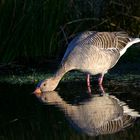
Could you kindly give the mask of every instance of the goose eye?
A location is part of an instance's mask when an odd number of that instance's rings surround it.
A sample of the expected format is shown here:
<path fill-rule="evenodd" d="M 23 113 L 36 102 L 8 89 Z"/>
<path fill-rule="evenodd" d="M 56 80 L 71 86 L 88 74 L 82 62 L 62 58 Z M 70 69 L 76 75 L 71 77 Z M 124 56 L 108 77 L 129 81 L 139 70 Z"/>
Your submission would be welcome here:
<path fill-rule="evenodd" d="M 46 86 L 45 82 L 43 86 Z"/>

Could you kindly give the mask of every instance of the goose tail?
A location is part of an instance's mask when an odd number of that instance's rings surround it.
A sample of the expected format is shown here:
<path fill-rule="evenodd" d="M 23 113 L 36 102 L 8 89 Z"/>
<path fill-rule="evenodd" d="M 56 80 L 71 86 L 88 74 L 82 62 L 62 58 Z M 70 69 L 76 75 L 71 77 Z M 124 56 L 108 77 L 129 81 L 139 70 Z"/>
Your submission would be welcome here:
<path fill-rule="evenodd" d="M 127 44 L 120 52 L 120 56 L 122 56 L 126 51 L 129 47 L 137 43 L 140 43 L 140 38 L 130 38 L 130 40 Z M 139 46 L 138 44 L 137 47 Z"/>

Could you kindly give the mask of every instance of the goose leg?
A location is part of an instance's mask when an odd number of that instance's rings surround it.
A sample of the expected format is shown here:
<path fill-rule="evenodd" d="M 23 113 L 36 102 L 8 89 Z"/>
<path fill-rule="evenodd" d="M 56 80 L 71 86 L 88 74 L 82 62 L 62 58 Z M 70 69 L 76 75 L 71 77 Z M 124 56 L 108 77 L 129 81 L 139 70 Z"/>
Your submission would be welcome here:
<path fill-rule="evenodd" d="M 100 88 L 100 90 L 103 92 L 101 93 L 105 93 L 102 83 L 103 81 L 104 74 L 101 74 L 101 77 L 99 77 L 98 81 Z"/>
<path fill-rule="evenodd" d="M 90 74 L 87 74 L 87 84 L 88 92 L 91 93 L 91 89 L 90 80 Z"/>

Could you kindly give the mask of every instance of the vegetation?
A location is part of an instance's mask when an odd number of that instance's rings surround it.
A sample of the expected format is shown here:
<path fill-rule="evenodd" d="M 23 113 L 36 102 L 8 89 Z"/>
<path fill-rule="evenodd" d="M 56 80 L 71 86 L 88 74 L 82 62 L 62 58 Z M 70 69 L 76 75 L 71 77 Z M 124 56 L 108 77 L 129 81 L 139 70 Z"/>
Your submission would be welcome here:
<path fill-rule="evenodd" d="M 48 73 L 50 74 L 33 73 L 35 74 L 27 74 L 20 76 L 22 75 L 13 75 L 1 76 L 0 79 L 0 83 L 5 83 L 15 85 L 33 84 L 37 84 L 37 83 L 45 78 L 46 78 L 52 75 L 52 74 Z M 138 74 L 128 74 L 124 75 L 112 74 L 107 74 L 104 82 L 104 85 L 121 85 L 122 87 L 122 84 L 126 86 L 130 85 L 132 86 L 139 87 L 139 83 L 140 75 Z M 74 72 L 70 74 L 68 74 L 62 78 L 61 82 L 71 82 L 75 81 L 80 82 L 82 81 L 86 83 L 86 81 L 85 74 L 78 72 Z M 97 81 L 97 77 L 96 76 L 92 76 L 91 79 L 91 81 L 95 82 Z M 107 79 L 107 83 L 106 81 Z"/>
<path fill-rule="evenodd" d="M 37 61 L 41 58 L 45 58 L 49 59 L 61 57 L 65 50 L 68 43 L 73 37 L 77 32 L 88 30 L 98 30 L 102 31 L 104 30 L 108 31 L 121 30 L 126 30 L 131 34 L 136 36 L 140 34 L 140 0 L 134 0 L 133 2 L 130 0 L 124 1 L 126 0 L 98 0 L 100 1 L 92 0 L 85 1 L 83 0 L 34 0 L 1 0 L 0 3 L 0 63 L 12 62 L 16 60 L 29 60 L 36 59 Z"/>

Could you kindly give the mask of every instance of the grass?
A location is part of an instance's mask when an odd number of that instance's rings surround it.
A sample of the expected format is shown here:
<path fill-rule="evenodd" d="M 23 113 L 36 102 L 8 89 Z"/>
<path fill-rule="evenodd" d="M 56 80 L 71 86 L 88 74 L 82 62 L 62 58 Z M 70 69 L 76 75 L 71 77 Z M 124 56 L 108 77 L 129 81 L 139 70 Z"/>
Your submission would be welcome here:
<path fill-rule="evenodd" d="M 87 30 L 111 31 L 118 30 L 126 30 L 131 34 L 136 36 L 140 34 L 140 26 L 139 9 L 140 5 L 139 0 L 135 0 L 132 4 L 131 0 L 126 1 L 118 0 L 111 0 L 109 1 L 105 0 L 102 4 L 102 1 L 98 1 L 90 0 L 86 1 L 82 0 L 73 1 L 65 0 L 58 1 L 58 0 L 35 0 L 2 0 L 0 4 L 0 63 L 6 63 L 21 59 L 27 60 L 38 59 L 39 57 L 53 58 L 59 58 L 64 52 L 66 48 L 68 42 L 79 32 Z"/>
<path fill-rule="evenodd" d="M 52 73 L 45 74 L 41 73 L 31 73 L 33 74 L 18 75 L 14 75 L 0 76 L 0 83 L 6 83 L 16 85 L 32 84 L 36 84 L 40 81 L 44 79 L 53 75 Z M 138 74 L 125 74 L 121 75 L 115 74 L 106 74 L 104 80 L 104 84 L 110 84 L 123 85 L 121 84 L 128 85 L 135 85 L 136 83 L 139 84 L 140 79 L 140 75 Z M 76 72 L 70 72 L 63 77 L 61 81 L 62 82 L 82 82 L 80 81 L 86 82 L 86 75 L 83 73 L 75 71 Z M 97 76 L 92 76 L 91 79 L 91 81 L 97 81 Z"/>
<path fill-rule="evenodd" d="M 61 57 L 65 51 L 68 43 L 77 33 L 82 31 L 89 30 L 110 31 L 119 30 L 123 29 L 127 31 L 132 35 L 139 36 L 140 32 L 140 20 L 139 15 L 140 1 L 138 0 L 132 3 L 131 0 L 126 1 L 118 0 L 104 1 L 104 3 L 96 3 L 96 1 L 90 0 L 86 1 L 82 0 L 73 1 L 63 0 L 60 1 L 56 0 L 36 0 L 38 1 L 30 0 L 26 1 L 18 0 L 3 0 L 0 4 L 0 64 L 3 63 L 3 64 L 19 60 L 33 62 L 31 61 L 35 59 L 40 62 L 45 58 L 57 59 Z M 41 80 L 53 74 L 44 74 L 36 72 L 32 72 L 28 74 L 24 74 L 24 70 L 20 75 L 17 75 L 12 73 L 9 75 L 0 75 L 0 83 L 4 82 L 12 84 L 20 84 L 20 85 L 29 83 L 31 84 L 35 84 Z M 61 81 L 85 80 L 85 75 L 76 72 L 65 76 Z M 134 61 L 134 59 L 138 60 L 137 62 L 140 62 L 139 57 L 139 49 L 131 49 L 125 56 L 130 62 Z M 132 78 L 133 79 L 139 78 L 139 75 L 132 75 L 128 74 L 121 76 L 120 74 L 115 77 L 113 73 L 113 75 L 108 75 L 107 77 L 118 80 L 118 81 L 123 79 L 128 81 Z"/>
<path fill-rule="evenodd" d="M 44 79 L 53 75 L 52 73 L 45 74 L 41 73 L 31 73 L 33 74 L 18 75 L 12 75 L 0 76 L 0 83 L 4 83 L 15 84 L 23 85 L 21 84 L 36 84 L 40 81 Z M 74 80 L 78 81 L 79 79 L 79 81 L 84 79 L 85 76 L 81 73 L 77 72 L 72 72 L 72 74 L 66 74 L 62 80 L 63 81 L 70 81 Z"/>
<path fill-rule="evenodd" d="M 25 57 L 46 56 L 51 57 L 51 54 L 55 52 L 58 45 L 57 34 L 59 27 L 62 23 L 62 19 L 64 12 L 64 10 L 63 12 L 65 1 L 63 0 L 59 1 L 43 0 L 39 1 L 30 0 L 26 1 L 16 0 L 7 0 L 6 2 L 5 0 L 3 5 L 1 5 L 0 12 L 1 17 L 0 18 L 0 45 L 1 47 L 0 51 L 2 55 L 3 54 L 0 58 L 1 63 L 2 62 L 8 62 L 13 60 L 14 58 Z"/>

